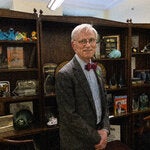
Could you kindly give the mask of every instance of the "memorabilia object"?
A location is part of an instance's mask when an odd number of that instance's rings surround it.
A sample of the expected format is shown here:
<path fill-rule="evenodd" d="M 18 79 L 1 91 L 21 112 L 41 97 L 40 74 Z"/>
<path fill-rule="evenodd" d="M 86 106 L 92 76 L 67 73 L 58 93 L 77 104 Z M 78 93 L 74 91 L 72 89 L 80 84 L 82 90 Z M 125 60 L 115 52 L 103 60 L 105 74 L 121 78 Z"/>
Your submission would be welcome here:
<path fill-rule="evenodd" d="M 97 63 L 97 64 L 101 69 L 103 77 L 106 78 L 106 70 L 103 64 L 101 63 Z"/>
<path fill-rule="evenodd" d="M 18 80 L 16 84 L 16 86 L 13 92 L 12 93 L 17 96 L 28 96 L 37 95 L 37 89 L 38 85 L 36 80 Z"/>
<path fill-rule="evenodd" d="M 139 36 L 135 35 L 134 37 L 133 35 L 131 39 L 132 43 L 131 42 L 132 45 L 132 52 L 135 53 L 139 51 Z"/>
<path fill-rule="evenodd" d="M 27 109 L 23 109 L 19 111 L 14 115 L 13 121 L 13 125 L 16 130 L 24 129 L 29 128 L 30 128 L 33 121 L 33 114 Z"/>
<path fill-rule="evenodd" d="M 103 37 L 100 42 L 100 58 L 105 58 L 106 56 L 106 42 Z"/>
<path fill-rule="evenodd" d="M 149 42 L 146 46 L 145 45 L 143 50 L 140 51 L 143 52 L 150 53 L 150 44 Z"/>
<path fill-rule="evenodd" d="M 109 81 L 109 88 L 113 89 L 117 88 L 117 84 L 115 72 L 111 77 Z"/>
<path fill-rule="evenodd" d="M 112 49 L 108 55 L 109 58 L 120 58 L 121 57 L 121 53 L 120 50 L 116 49 Z"/>
<path fill-rule="evenodd" d="M 58 64 L 52 63 L 48 63 L 43 66 L 44 80 L 44 91 L 46 95 L 53 94 L 55 93 L 55 72 L 57 65 Z"/>
<path fill-rule="evenodd" d="M 63 62 L 57 66 L 55 73 L 55 76 L 61 68 L 69 62 L 70 61 L 65 61 Z"/>
<path fill-rule="evenodd" d="M 46 107 L 45 110 L 45 117 L 47 126 L 50 126 L 57 125 L 58 121 L 57 119 L 55 110 L 54 110 L 50 107 Z"/>
<path fill-rule="evenodd" d="M 48 127 L 49 126 L 57 125 L 57 118 L 56 118 L 53 116 L 52 115 L 49 119 L 49 121 L 47 123 Z"/>
<path fill-rule="evenodd" d="M 26 67 L 24 65 L 24 56 L 23 47 L 7 47 L 7 54 L 8 66 L 9 70 L 10 68 L 15 69 L 22 68 Z"/>
<path fill-rule="evenodd" d="M 19 111 L 24 109 L 28 109 L 29 110 L 33 113 L 33 102 L 31 101 L 27 101 L 29 102 L 20 102 L 14 103 L 10 103 L 9 107 L 10 111 L 9 109 L 10 114 L 14 114 L 13 115 L 17 113 Z"/>
<path fill-rule="evenodd" d="M 150 71 L 148 70 L 138 70 L 134 69 L 133 72 L 134 70 L 134 75 L 136 78 L 140 78 L 141 83 L 145 83 L 148 82 L 150 77 L 149 78 L 149 73 Z"/>
<path fill-rule="evenodd" d="M 140 110 L 144 110 L 149 108 L 149 99 L 147 94 L 143 93 L 139 96 L 139 108 Z"/>
<path fill-rule="evenodd" d="M 10 96 L 10 85 L 9 81 L 0 81 L 0 97 L 6 97 Z"/>
<path fill-rule="evenodd" d="M 108 109 L 110 113 L 113 112 L 114 107 L 114 103 L 112 93 L 108 93 L 107 95 L 106 93 L 107 105 Z"/>
<path fill-rule="evenodd" d="M 36 49 L 35 46 L 32 50 L 29 61 L 28 67 L 30 68 L 35 67 L 35 60 L 36 56 L 35 58 L 36 54 Z"/>
<path fill-rule="evenodd" d="M 37 32 L 36 31 L 32 31 L 31 34 L 31 39 L 34 40 L 32 41 L 37 40 Z"/>
<path fill-rule="evenodd" d="M 146 71 L 145 70 L 146 76 L 146 81 L 144 82 L 149 83 L 150 83 L 150 70 Z"/>
<path fill-rule="evenodd" d="M 120 50 L 120 36 L 118 35 L 111 35 L 109 36 L 103 36 L 103 38 L 106 44 L 106 55 L 107 57 L 109 53 L 114 49 Z"/>
<path fill-rule="evenodd" d="M 118 96 L 114 96 L 114 113 L 116 114 L 120 114 L 128 112 L 127 111 L 127 95 L 122 95 Z"/>
<path fill-rule="evenodd" d="M 132 111 L 138 111 L 139 109 L 139 99 L 137 98 L 133 98 L 132 101 Z"/>
<path fill-rule="evenodd" d="M 110 125 L 110 135 L 108 137 L 108 142 L 114 141 L 117 140 L 121 140 L 121 132 L 120 125 Z"/>

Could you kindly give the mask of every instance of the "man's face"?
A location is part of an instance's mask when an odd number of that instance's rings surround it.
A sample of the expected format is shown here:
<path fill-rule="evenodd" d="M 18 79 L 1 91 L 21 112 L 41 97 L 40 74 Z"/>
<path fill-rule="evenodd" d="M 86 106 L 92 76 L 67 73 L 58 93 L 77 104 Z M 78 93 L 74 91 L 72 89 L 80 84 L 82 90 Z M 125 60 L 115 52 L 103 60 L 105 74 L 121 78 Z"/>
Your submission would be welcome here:
<path fill-rule="evenodd" d="M 75 52 L 80 58 L 86 62 L 90 62 L 89 61 L 94 55 L 96 51 L 96 36 L 94 32 L 89 30 L 88 31 L 86 30 L 82 30 L 76 37 L 74 41 L 72 42 L 72 46 Z"/>

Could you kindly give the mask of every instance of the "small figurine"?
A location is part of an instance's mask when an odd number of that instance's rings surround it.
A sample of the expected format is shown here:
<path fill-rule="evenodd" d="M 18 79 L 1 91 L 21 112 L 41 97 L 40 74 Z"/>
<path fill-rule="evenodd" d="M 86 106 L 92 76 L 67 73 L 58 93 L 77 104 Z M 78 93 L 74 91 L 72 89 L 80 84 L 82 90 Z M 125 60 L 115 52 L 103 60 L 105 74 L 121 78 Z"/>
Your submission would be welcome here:
<path fill-rule="evenodd" d="M 12 28 L 10 28 L 8 32 L 8 40 L 15 40 L 15 36 L 14 29 Z"/>
<path fill-rule="evenodd" d="M 31 39 L 27 37 L 27 33 L 26 32 L 22 32 L 23 37 L 23 41 L 31 41 Z"/>
<path fill-rule="evenodd" d="M 8 35 L 5 31 L 4 33 L 0 28 L 0 40 L 7 40 Z"/>
<path fill-rule="evenodd" d="M 121 56 L 121 54 L 120 50 L 114 49 L 109 53 L 108 57 L 111 58 L 120 58 Z"/>
<path fill-rule="evenodd" d="M 34 31 L 32 31 L 31 36 L 32 41 L 33 40 L 37 40 L 37 33 Z"/>
<path fill-rule="evenodd" d="M 23 40 L 24 38 L 24 36 L 21 32 L 17 31 L 15 35 L 15 40 Z"/>

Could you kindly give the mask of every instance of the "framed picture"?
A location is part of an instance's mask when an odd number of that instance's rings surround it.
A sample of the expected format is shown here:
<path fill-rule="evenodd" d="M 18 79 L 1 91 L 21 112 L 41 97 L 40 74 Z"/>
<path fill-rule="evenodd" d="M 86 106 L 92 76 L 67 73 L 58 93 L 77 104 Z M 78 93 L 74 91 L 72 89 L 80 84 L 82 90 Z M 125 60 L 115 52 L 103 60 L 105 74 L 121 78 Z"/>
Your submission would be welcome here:
<path fill-rule="evenodd" d="M 20 68 L 24 68 L 24 54 L 23 47 L 7 47 L 7 56 L 8 64 L 8 68 L 13 68 L 11 69 L 15 68 L 17 69 Z"/>
<path fill-rule="evenodd" d="M 105 41 L 106 47 L 105 45 L 106 49 L 106 57 L 110 52 L 111 50 L 115 49 L 120 50 L 120 36 L 118 35 L 112 35 L 108 36 L 103 36 L 103 40 Z"/>
<path fill-rule="evenodd" d="M 27 102 L 21 102 L 15 103 L 11 103 L 9 109 L 10 107 L 10 114 L 14 114 L 13 115 L 17 113 L 19 111 L 25 109 L 30 110 L 33 114 L 33 102 L 31 101 Z"/>
<path fill-rule="evenodd" d="M 10 96 L 10 85 L 9 81 L 0 81 L 0 97 L 6 97 Z"/>

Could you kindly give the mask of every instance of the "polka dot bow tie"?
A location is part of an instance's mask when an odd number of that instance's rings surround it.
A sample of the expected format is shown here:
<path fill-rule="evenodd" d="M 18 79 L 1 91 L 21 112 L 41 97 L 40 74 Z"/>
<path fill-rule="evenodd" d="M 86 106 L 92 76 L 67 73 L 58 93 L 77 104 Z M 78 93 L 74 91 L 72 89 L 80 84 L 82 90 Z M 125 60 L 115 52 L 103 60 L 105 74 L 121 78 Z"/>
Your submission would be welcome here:
<path fill-rule="evenodd" d="M 85 69 L 88 71 L 90 71 L 90 69 L 96 70 L 97 66 L 97 63 L 89 63 L 85 65 Z"/>

